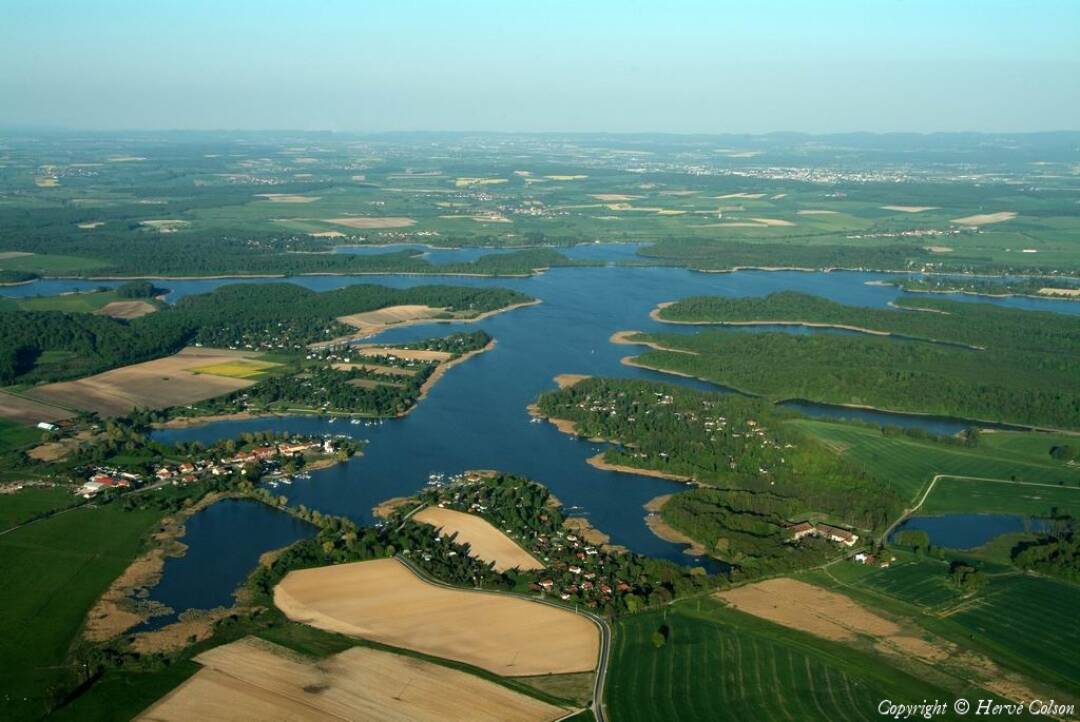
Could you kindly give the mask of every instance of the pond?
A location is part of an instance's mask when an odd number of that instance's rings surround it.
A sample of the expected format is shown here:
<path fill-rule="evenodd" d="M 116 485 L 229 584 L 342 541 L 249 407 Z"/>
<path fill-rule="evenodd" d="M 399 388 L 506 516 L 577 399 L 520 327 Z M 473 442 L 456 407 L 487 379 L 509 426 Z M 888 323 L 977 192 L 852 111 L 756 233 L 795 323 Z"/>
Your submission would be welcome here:
<path fill-rule="evenodd" d="M 896 528 L 891 540 L 895 540 L 898 533 L 905 531 L 926 531 L 931 545 L 961 550 L 970 550 L 981 546 L 1004 534 L 1023 532 L 1043 532 L 1050 528 L 1049 521 L 1008 514 L 969 514 L 957 513 L 938 516 L 912 517 Z"/>

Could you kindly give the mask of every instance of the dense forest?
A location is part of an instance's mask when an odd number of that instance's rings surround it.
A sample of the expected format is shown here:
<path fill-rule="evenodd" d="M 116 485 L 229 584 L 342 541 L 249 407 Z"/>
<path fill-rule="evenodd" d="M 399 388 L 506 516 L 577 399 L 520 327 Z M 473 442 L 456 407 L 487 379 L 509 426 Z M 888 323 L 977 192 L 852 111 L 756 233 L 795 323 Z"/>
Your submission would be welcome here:
<path fill-rule="evenodd" d="M 446 308 L 449 315 L 468 316 L 532 300 L 527 296 L 513 290 L 439 285 L 397 289 L 365 284 L 319 293 L 288 283 L 223 286 L 207 294 L 185 297 L 174 307 L 128 321 L 88 314 L 17 311 L 0 311 L 0 383 L 50 381 L 80 376 L 173 353 L 191 343 L 255 348 L 296 349 L 312 342 L 345 334 L 354 330 L 334 320 L 338 316 L 405 304 L 419 304 Z"/>
<path fill-rule="evenodd" d="M 423 258 L 421 252 L 413 250 L 366 255 L 334 252 L 335 240 L 302 234 L 277 235 L 254 233 L 241 236 L 203 234 L 185 231 L 163 234 L 140 231 L 137 224 L 129 232 L 61 235 L 37 233 L 31 230 L 21 234 L 8 227 L 4 250 L 50 255 L 54 254 L 90 259 L 99 263 L 82 270 L 69 269 L 58 275 L 43 266 L 42 275 L 124 276 L 291 275 L 318 273 L 352 274 L 373 273 L 517 275 L 531 274 L 537 269 L 580 264 L 567 258 L 552 248 L 525 248 L 511 252 L 484 256 L 471 262 L 434 264 Z"/>
<path fill-rule="evenodd" d="M 894 309 L 844 305 L 818 296 L 796 292 L 780 292 L 761 297 L 730 298 L 709 296 L 690 297 L 660 309 L 659 316 L 662 320 L 678 322 L 801 322 L 844 325 L 915 338 L 967 345 L 997 351 L 1008 349 L 1075 356 L 1080 354 L 1080 317 L 1047 312 L 1022 310 L 992 305 L 925 298 L 901 298 L 896 300 Z"/>
<path fill-rule="evenodd" d="M 804 239 L 775 242 L 726 241 L 722 243 L 690 238 L 666 238 L 637 251 L 642 257 L 704 271 L 726 271 L 741 268 L 767 268 L 838 269 L 922 272 L 926 271 L 964 273 L 1058 273 L 1062 270 L 1054 266 L 1040 266 L 1025 258 L 1023 263 L 1003 264 L 989 257 L 968 254 L 954 258 L 931 252 L 921 245 L 893 244 L 877 246 L 848 245 L 836 243 L 807 244 Z"/>
<path fill-rule="evenodd" d="M 902 504 L 891 488 L 849 464 L 827 447 L 784 422 L 795 416 L 764 401 L 731 394 L 710 393 L 654 382 L 590 378 L 571 387 L 542 395 L 537 406 L 545 416 L 573 421 L 579 435 L 618 443 L 604 454 L 606 462 L 686 476 L 716 489 L 676 496 L 664 509 L 665 522 L 703 542 L 714 555 L 738 566 L 781 569 L 793 555 L 773 549 L 780 540 L 780 526 L 817 513 L 863 529 L 883 528 Z"/>
<path fill-rule="evenodd" d="M 1080 318 L 932 299 L 905 300 L 902 310 L 856 308 L 801 294 L 787 293 L 750 299 L 691 298 L 661 310 L 661 318 L 682 321 L 781 321 L 844 325 L 897 334 L 892 338 L 860 334 L 817 333 L 810 335 L 747 332 L 730 329 L 708 330 L 696 334 L 664 333 L 637 336 L 635 340 L 654 342 L 672 351 L 651 350 L 635 359 L 642 366 L 687 374 L 776 400 L 793 398 L 1060 428 L 1080 428 L 1080 398 L 1075 381 L 1080 377 Z"/>
<path fill-rule="evenodd" d="M 1057 520 L 1052 531 L 1041 536 L 1037 541 L 1021 543 L 1013 552 L 1012 561 L 1021 568 L 1061 578 L 1073 582 L 1080 582 L 1080 537 L 1077 533 L 1075 520 L 1071 518 Z"/>

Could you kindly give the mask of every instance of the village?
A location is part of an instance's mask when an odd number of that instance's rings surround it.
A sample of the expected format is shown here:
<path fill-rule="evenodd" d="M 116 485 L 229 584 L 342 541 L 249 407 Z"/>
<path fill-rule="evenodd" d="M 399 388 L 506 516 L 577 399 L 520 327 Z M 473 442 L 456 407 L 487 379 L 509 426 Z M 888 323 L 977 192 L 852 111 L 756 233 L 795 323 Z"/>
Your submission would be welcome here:
<path fill-rule="evenodd" d="M 193 484 L 211 477 L 231 476 L 236 473 L 252 478 L 259 478 L 271 463 L 302 458 L 306 455 L 331 455 L 338 449 L 331 438 L 320 440 L 295 441 L 263 444 L 246 451 L 239 451 L 230 456 L 215 458 L 211 455 L 173 464 L 156 464 L 150 477 L 106 465 L 92 467 L 88 480 L 75 490 L 75 494 L 89 500 L 107 489 L 125 490 L 143 486 L 149 482 L 156 486 L 167 484 Z M 274 478 L 269 483 L 278 484 Z"/>

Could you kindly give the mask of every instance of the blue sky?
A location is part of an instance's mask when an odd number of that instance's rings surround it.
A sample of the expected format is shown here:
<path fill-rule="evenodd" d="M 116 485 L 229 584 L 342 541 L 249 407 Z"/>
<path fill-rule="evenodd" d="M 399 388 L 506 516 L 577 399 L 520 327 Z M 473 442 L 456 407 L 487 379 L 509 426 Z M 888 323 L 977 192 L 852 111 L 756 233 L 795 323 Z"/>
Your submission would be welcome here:
<path fill-rule="evenodd" d="M 997 131 L 1080 129 L 1080 0 L 857 0 L 702 2 L 523 1 L 311 0 L 307 2 L 170 0 L 0 0 L 0 127 L 44 125 L 83 128 L 581 131 L 749 132 L 792 130 L 813 132 L 978 130 Z"/>

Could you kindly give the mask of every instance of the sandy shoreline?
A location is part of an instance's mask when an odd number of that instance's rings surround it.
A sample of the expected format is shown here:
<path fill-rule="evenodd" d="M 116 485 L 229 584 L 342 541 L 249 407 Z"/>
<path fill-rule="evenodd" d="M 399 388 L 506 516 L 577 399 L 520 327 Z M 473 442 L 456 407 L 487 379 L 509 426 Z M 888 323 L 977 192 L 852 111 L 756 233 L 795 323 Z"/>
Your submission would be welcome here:
<path fill-rule="evenodd" d="M 645 518 L 645 522 L 649 529 L 658 537 L 668 542 L 688 545 L 684 553 L 691 556 L 707 556 L 707 550 L 702 544 L 672 527 L 663 520 L 661 513 L 664 506 L 672 498 L 672 494 L 657 496 L 642 506 L 648 513 Z"/>
<path fill-rule="evenodd" d="M 605 471 L 627 473 L 686 483 L 697 483 L 692 477 L 645 468 L 609 463 L 604 458 L 605 452 L 601 452 L 587 459 L 587 463 L 595 468 Z"/>
<path fill-rule="evenodd" d="M 645 332 L 631 330 L 627 331 L 618 331 L 612 334 L 609 338 L 609 343 L 617 345 L 635 345 L 647 347 L 653 350 L 692 355 L 699 355 L 697 352 L 667 347 L 653 341 L 641 340 L 635 340 L 631 337 Z"/>

